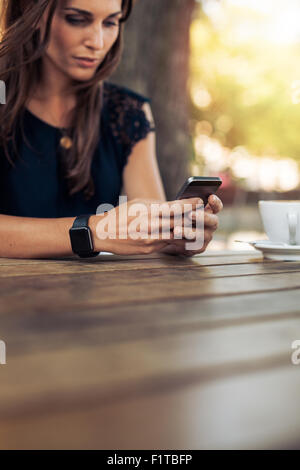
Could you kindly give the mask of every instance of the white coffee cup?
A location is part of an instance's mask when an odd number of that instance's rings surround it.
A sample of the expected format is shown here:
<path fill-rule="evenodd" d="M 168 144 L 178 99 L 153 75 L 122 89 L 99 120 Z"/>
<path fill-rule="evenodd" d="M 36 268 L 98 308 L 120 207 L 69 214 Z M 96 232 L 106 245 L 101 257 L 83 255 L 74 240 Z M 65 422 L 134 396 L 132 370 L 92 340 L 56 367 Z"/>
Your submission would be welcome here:
<path fill-rule="evenodd" d="M 276 200 L 271 201 L 259 201 L 259 209 L 265 231 L 270 241 L 277 243 L 284 243 L 290 245 L 300 245 L 300 201 Z"/>

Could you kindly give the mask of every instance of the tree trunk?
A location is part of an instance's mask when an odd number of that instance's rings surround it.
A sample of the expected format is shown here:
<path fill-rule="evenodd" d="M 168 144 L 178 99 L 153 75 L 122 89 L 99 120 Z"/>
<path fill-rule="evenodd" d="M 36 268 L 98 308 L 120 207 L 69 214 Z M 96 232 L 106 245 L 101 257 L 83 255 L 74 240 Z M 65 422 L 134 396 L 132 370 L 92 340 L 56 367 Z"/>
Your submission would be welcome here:
<path fill-rule="evenodd" d="M 128 87 L 152 99 L 152 109 L 156 126 L 158 161 L 168 200 L 172 200 L 188 175 L 189 161 L 192 155 L 192 140 L 189 134 L 189 107 L 188 88 L 189 66 L 189 52 L 190 48 L 189 37 L 190 26 L 196 4 L 195 0 L 137 0 L 131 17 L 125 28 L 125 42 L 122 62 L 117 71 L 111 77 L 111 81 Z"/>

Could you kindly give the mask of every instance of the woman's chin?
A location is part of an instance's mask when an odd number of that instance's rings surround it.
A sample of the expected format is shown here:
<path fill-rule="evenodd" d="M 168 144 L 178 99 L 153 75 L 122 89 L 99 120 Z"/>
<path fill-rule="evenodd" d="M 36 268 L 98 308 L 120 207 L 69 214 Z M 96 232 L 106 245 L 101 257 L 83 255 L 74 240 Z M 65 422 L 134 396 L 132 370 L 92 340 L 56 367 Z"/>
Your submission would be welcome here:
<path fill-rule="evenodd" d="M 95 74 L 96 70 L 81 70 L 81 71 L 73 73 L 70 75 L 73 80 L 78 81 L 86 81 L 92 79 Z"/>

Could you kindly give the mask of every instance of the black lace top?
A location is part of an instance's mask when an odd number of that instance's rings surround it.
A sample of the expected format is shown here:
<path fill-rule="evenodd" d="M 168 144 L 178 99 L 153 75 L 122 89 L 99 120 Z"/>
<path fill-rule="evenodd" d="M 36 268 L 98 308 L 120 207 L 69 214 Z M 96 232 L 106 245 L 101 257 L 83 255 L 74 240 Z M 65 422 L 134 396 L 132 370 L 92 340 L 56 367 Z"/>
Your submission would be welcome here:
<path fill-rule="evenodd" d="M 152 125 L 147 119 L 142 107 L 145 102 L 151 102 L 151 100 L 127 88 L 110 83 L 104 82 L 104 99 L 101 123 L 101 137 L 92 162 L 92 174 L 95 185 L 95 195 L 87 202 L 82 191 L 72 196 L 68 196 L 64 180 L 59 175 L 59 142 L 62 135 L 59 129 L 50 125 L 43 121 L 26 109 L 24 117 L 24 128 L 25 134 L 31 146 L 38 151 L 39 156 L 22 141 L 17 143 L 21 158 L 17 160 L 15 169 L 7 160 L 0 146 L 0 213 L 8 215 L 27 217 L 52 218 L 61 217 L 74 217 L 81 214 L 96 213 L 98 206 L 104 204 L 118 205 L 123 183 L 122 174 L 133 147 L 137 142 L 144 138 L 154 129 Z"/>

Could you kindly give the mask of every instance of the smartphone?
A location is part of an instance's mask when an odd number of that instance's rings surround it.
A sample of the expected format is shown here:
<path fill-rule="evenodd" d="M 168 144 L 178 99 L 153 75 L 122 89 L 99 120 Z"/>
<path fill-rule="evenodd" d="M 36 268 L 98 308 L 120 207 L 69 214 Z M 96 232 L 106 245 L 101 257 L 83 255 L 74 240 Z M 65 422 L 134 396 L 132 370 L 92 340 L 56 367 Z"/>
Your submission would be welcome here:
<path fill-rule="evenodd" d="M 202 177 L 194 176 L 196 177 L 191 177 L 187 180 L 178 193 L 176 197 L 176 200 L 184 199 L 189 198 L 198 197 L 202 199 L 205 206 L 208 202 L 208 199 L 211 194 L 215 194 L 219 188 L 221 186 L 222 182 L 221 178 L 217 177 Z"/>

